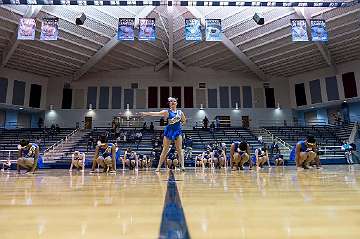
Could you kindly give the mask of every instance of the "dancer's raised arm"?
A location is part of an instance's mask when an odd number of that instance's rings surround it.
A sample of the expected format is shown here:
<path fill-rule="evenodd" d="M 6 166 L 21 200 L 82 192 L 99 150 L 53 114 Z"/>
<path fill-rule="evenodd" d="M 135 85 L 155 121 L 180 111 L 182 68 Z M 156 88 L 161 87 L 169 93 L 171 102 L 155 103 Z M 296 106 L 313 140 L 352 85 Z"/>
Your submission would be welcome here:
<path fill-rule="evenodd" d="M 157 116 L 168 117 L 168 111 L 166 110 L 161 110 L 163 111 L 155 112 L 140 112 L 140 115 L 145 116 Z"/>

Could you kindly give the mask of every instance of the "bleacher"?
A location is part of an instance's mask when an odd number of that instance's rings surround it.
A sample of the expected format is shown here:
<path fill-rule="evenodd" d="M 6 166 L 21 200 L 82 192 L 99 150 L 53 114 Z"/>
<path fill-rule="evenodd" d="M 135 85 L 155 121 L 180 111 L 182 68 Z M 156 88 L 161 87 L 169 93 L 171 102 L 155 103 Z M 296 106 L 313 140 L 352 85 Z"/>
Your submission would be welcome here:
<path fill-rule="evenodd" d="M 64 138 L 74 130 L 73 128 L 68 128 L 60 129 L 60 132 L 58 133 L 51 134 L 49 130 L 40 129 L 36 128 L 22 128 L 18 129 L 0 129 L 0 150 L 16 150 L 20 140 L 23 139 L 28 139 L 32 143 L 36 143 L 37 140 L 40 139 L 40 151 L 42 152 L 55 143 Z"/>
<path fill-rule="evenodd" d="M 270 133 L 286 142 L 291 145 L 295 145 L 298 141 L 306 139 L 306 136 L 310 135 L 314 135 L 317 141 L 317 144 L 320 150 L 327 156 L 322 158 L 333 159 L 340 159 L 344 158 L 344 154 L 341 150 L 342 143 L 348 139 L 352 130 L 353 124 L 345 124 L 347 125 L 337 126 L 326 125 L 324 126 L 310 126 L 306 127 L 298 126 L 285 126 L 279 127 L 275 126 L 271 127 L 265 127 Z"/>
<path fill-rule="evenodd" d="M 339 147 L 343 141 L 349 137 L 353 125 L 346 125 L 344 126 L 323 126 L 301 127 L 265 127 L 270 133 L 282 139 L 291 145 L 295 145 L 297 141 L 304 139 L 309 134 L 315 135 L 320 148 L 326 146 L 334 146 L 334 148 L 329 147 L 327 154 L 332 158 L 343 158 L 343 153 Z M 251 130 L 243 128 L 219 128 L 212 132 L 208 129 L 194 128 L 195 129 L 182 131 L 187 137 L 191 136 L 193 143 L 193 159 L 187 159 L 185 162 L 186 166 L 193 166 L 195 156 L 200 153 L 211 143 L 225 143 L 227 146 L 227 154 L 229 155 L 229 149 L 232 142 L 244 140 L 248 142 L 250 146 L 252 155 L 256 148 L 262 146 Z M 34 142 L 40 138 L 41 142 L 40 146 L 41 152 L 48 148 L 55 143 L 69 135 L 75 129 L 61 129 L 60 133 L 53 135 L 42 129 L 12 129 L 6 130 L 2 129 L 0 137 L 0 150 L 16 150 L 20 139 L 24 138 Z M 86 152 L 87 164 L 90 164 L 94 156 L 94 149 L 88 146 L 88 140 L 91 135 L 96 142 L 100 135 L 109 134 L 109 142 L 116 142 L 114 135 L 110 133 L 110 128 L 96 128 L 89 131 L 83 131 L 75 137 L 76 141 L 71 147 L 66 147 L 62 149 L 64 153 L 60 158 L 55 158 L 57 164 L 69 165 L 71 160 L 71 154 L 76 150 Z M 142 131 L 142 139 L 136 141 L 118 142 L 118 147 L 122 156 L 127 147 L 130 147 L 138 153 L 144 154 L 150 156 L 153 150 L 153 139 L 162 135 L 163 130 L 156 130 L 152 132 L 138 128 L 122 128 L 121 132 L 129 132 Z M 4 151 L 0 156 L 3 160 L 8 156 Z M 155 159 L 154 164 L 155 166 L 158 159 Z"/>

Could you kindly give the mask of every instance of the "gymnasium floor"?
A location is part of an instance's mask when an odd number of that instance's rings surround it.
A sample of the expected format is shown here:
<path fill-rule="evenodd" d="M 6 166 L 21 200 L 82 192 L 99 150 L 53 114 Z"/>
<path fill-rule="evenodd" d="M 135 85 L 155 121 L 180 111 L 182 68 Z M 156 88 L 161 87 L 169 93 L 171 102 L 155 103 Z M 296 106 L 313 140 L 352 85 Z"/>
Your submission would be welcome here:
<path fill-rule="evenodd" d="M 321 172 L 313 170 L 298 172 L 293 168 L 279 168 L 265 169 L 259 173 L 252 171 L 229 171 L 189 170 L 184 173 L 163 171 L 159 175 L 152 171 L 135 173 L 127 171 L 119 172 L 115 175 L 92 175 L 75 172 L 71 174 L 64 170 L 39 171 L 37 175 L 16 175 L 14 171 L 0 174 L 0 239 L 17 238 L 90 238 L 249 238 L 342 238 L 360 238 L 360 166 L 343 166 L 325 166 Z"/>

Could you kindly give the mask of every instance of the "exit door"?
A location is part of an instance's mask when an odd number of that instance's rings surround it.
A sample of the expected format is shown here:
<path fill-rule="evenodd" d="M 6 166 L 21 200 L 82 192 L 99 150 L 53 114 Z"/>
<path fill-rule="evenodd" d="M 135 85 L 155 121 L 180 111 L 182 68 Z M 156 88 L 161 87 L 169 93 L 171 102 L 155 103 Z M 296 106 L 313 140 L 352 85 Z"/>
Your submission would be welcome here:
<path fill-rule="evenodd" d="M 245 128 L 249 128 L 250 124 L 250 121 L 249 116 L 242 116 L 242 127 Z"/>
<path fill-rule="evenodd" d="M 92 117 L 85 117 L 85 129 L 92 129 Z"/>

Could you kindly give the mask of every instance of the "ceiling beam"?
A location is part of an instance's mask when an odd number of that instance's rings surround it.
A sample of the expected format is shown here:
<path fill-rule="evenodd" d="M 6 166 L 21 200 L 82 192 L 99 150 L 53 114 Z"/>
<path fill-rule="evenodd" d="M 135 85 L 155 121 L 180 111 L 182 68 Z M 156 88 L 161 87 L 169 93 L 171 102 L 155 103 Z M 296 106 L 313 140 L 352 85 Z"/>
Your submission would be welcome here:
<path fill-rule="evenodd" d="M 18 31 L 14 32 L 12 38 L 11 36 L 11 41 L 10 41 L 8 46 L 6 47 L 7 51 L 4 51 L 2 57 L 0 68 L 3 68 L 7 63 L 16 50 L 20 42 L 21 41 L 17 40 L 17 32 Z M 36 17 L 41 10 L 42 8 L 42 6 L 38 6 L 32 5 L 30 7 L 29 5 L 23 17 L 26 18 L 36 18 Z"/>
<path fill-rule="evenodd" d="M 233 54 L 253 72 L 257 75 L 260 80 L 264 81 L 268 80 L 264 72 L 253 62 L 229 39 L 223 34 L 222 35 L 222 42 Z M 196 8 L 192 7 L 187 7 L 187 8 L 192 15 L 197 18 L 200 18 L 203 25 L 205 25 L 205 19 L 204 17 Z"/>
<path fill-rule="evenodd" d="M 161 69 L 166 65 L 169 63 L 169 58 L 166 58 L 166 59 L 159 63 L 154 67 L 154 71 L 157 72 Z"/>
<path fill-rule="evenodd" d="M 330 67 L 334 74 L 338 73 L 337 72 L 337 69 L 334 61 L 331 56 L 330 52 L 327 47 L 323 43 L 319 42 L 315 42 L 315 44 L 329 67 Z M 295 11 L 297 16 L 300 18 L 306 19 L 307 26 L 310 30 L 311 28 L 310 22 L 311 16 L 311 15 L 306 8 L 294 8 Z"/>
<path fill-rule="evenodd" d="M 86 73 L 95 65 L 109 53 L 119 42 L 117 38 L 117 35 L 116 35 L 109 41 L 97 52 L 82 66 L 80 70 L 75 73 L 74 76 L 73 80 L 75 81 L 77 80 Z M 154 6 L 147 6 L 143 8 L 143 9 L 135 18 L 135 22 L 137 23 L 139 22 L 139 18 L 144 18 L 148 16 L 155 8 Z M 135 28 L 138 27 L 138 23 L 135 27 Z"/>

